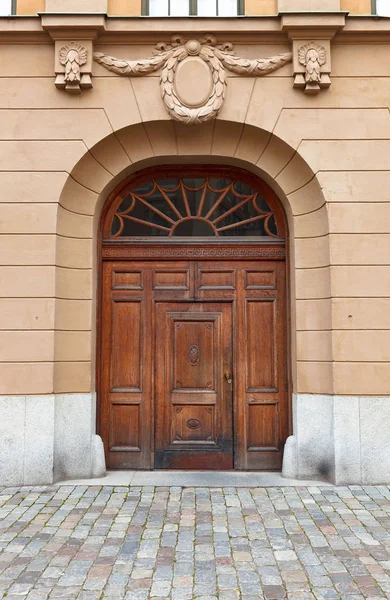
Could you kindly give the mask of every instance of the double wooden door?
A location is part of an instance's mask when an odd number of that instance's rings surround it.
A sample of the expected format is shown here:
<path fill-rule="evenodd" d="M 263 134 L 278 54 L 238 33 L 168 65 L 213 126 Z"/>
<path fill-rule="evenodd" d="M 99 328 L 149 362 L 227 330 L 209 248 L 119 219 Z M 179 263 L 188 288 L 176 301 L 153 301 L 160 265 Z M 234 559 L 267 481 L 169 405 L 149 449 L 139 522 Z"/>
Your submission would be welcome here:
<path fill-rule="evenodd" d="M 99 423 L 105 447 L 108 469 L 244 469 L 277 470 L 281 468 L 283 445 L 289 433 L 289 413 L 287 397 L 286 308 L 285 262 L 281 260 L 270 261 L 232 260 L 165 260 L 110 261 L 103 264 L 101 359 L 100 364 Z"/>

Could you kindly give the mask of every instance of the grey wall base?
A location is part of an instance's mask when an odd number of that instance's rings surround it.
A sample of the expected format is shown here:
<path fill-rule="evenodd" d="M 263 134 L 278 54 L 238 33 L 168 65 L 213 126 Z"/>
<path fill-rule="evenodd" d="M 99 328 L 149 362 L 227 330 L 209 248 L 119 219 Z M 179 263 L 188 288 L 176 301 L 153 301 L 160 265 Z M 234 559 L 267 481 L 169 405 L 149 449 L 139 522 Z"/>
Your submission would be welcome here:
<path fill-rule="evenodd" d="M 308 479 L 324 479 L 340 484 L 390 484 L 390 397 L 352 397 L 300 394 L 293 397 L 294 434 L 286 445 L 283 474 L 291 478 Z M 105 471 L 103 447 L 101 441 L 95 434 L 95 394 L 65 394 L 45 396 L 0 396 L 0 486 L 49 484 L 61 480 L 102 476 Z"/>
<path fill-rule="evenodd" d="M 297 394 L 293 400 L 294 434 L 286 446 L 283 474 L 289 477 L 295 476 L 300 479 L 324 479 L 339 484 L 390 484 L 390 397 L 368 397 Z"/>
<path fill-rule="evenodd" d="M 45 396 L 0 396 L 0 486 L 50 484 L 63 479 L 86 478 L 103 475 L 105 471 L 103 447 L 95 433 L 95 394 L 65 394 Z"/>

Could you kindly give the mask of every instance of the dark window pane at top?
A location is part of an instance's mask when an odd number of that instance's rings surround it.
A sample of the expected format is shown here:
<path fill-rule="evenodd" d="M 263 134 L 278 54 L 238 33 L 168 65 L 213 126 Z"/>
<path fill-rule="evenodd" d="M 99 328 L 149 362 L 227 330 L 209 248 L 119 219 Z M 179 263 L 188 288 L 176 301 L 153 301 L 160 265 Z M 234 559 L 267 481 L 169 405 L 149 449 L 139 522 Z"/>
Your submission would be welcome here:
<path fill-rule="evenodd" d="M 208 179 L 197 177 L 186 177 L 182 179 L 172 177 L 145 182 L 124 197 L 113 220 L 111 235 L 116 236 L 122 227 L 121 236 L 129 237 L 160 236 L 223 236 L 243 237 L 252 236 L 277 236 L 276 222 L 271 209 L 263 197 L 245 183 L 222 177 L 215 177 Z"/>

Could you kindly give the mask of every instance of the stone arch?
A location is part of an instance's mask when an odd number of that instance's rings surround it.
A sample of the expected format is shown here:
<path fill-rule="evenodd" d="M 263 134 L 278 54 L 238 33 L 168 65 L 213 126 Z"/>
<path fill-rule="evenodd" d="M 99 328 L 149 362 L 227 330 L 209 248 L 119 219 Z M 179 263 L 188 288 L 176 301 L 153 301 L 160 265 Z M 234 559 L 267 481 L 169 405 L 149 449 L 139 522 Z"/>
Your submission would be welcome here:
<path fill-rule="evenodd" d="M 95 389 L 95 352 L 97 237 L 100 215 L 108 195 L 123 179 L 142 168 L 171 163 L 194 163 L 209 162 L 241 167 L 263 178 L 276 192 L 286 211 L 290 234 L 291 338 L 293 391 L 304 393 L 332 393 L 332 362 L 330 270 L 329 264 L 328 219 L 325 199 L 314 171 L 298 152 L 280 138 L 271 133 L 253 126 L 220 120 L 193 128 L 170 121 L 155 121 L 128 126 L 106 137 L 90 149 L 73 168 L 62 191 L 58 207 L 56 269 L 56 348 L 67 346 L 67 362 L 55 362 L 55 392 L 89 392 Z M 322 358 L 312 358 L 310 345 L 313 338 L 321 347 Z M 74 389 L 67 387 L 65 381 L 74 381 Z M 60 327 L 61 323 L 67 323 L 67 333 Z"/>

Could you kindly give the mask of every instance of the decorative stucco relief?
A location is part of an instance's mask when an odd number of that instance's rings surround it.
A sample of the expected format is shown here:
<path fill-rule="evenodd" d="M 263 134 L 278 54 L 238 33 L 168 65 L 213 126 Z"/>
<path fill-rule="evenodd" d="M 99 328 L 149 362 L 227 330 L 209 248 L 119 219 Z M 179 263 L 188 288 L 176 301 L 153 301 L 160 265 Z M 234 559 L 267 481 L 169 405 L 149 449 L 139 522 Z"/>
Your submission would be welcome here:
<path fill-rule="evenodd" d="M 304 89 L 305 93 L 312 94 L 317 94 L 323 88 L 329 88 L 331 84 L 330 75 L 330 52 L 324 46 L 313 41 L 300 45 L 296 44 L 296 59 L 293 63 L 297 62 L 302 68 L 299 73 L 295 68 L 295 74 L 294 87 Z"/>
<path fill-rule="evenodd" d="M 82 88 L 88 88 L 92 87 L 91 76 L 91 66 L 86 73 L 84 67 L 90 62 L 89 57 L 92 47 L 89 53 L 87 47 L 77 42 L 70 42 L 57 48 L 58 55 L 57 59 L 56 78 L 55 84 L 57 88 L 62 89 L 70 93 L 79 94 Z"/>
<path fill-rule="evenodd" d="M 119 75 L 130 77 L 139 77 L 161 70 L 160 86 L 162 99 L 168 112 L 173 119 L 188 124 L 207 122 L 217 117 L 225 101 L 227 88 L 227 70 L 239 75 L 257 77 L 266 75 L 282 67 L 292 61 L 292 53 L 287 53 L 268 58 L 251 60 L 238 57 L 234 54 L 234 48 L 232 43 L 217 44 L 215 36 L 208 35 L 198 41 L 194 39 L 186 41 L 179 35 L 174 35 L 170 44 L 161 43 L 157 45 L 155 55 L 147 59 L 135 61 L 127 61 L 100 53 L 94 53 L 94 60 L 107 69 Z"/>

